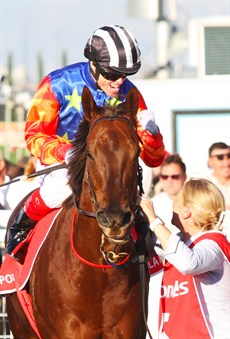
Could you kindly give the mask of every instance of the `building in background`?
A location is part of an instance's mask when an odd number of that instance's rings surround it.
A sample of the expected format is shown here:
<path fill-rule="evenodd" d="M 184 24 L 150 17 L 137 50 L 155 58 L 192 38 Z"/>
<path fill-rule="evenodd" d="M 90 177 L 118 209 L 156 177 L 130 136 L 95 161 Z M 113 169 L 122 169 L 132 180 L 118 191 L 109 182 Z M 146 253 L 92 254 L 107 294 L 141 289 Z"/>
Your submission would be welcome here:
<path fill-rule="evenodd" d="M 201 176 L 208 173 L 207 160 L 208 149 L 210 144 L 220 141 L 230 144 L 230 136 L 229 132 L 230 120 L 230 15 L 191 18 L 186 24 L 181 25 L 176 1 L 157 1 L 145 0 L 141 2 L 133 2 L 129 0 L 129 14 L 135 16 L 141 16 L 155 21 L 155 55 L 154 66 L 145 73 L 142 79 L 138 78 L 133 81 L 141 91 L 147 103 L 148 107 L 154 110 L 157 122 L 163 135 L 167 151 L 172 152 L 178 152 L 182 157 L 187 165 L 188 176 Z"/>
<path fill-rule="evenodd" d="M 206 170 L 206 149 L 209 144 L 221 140 L 229 144 L 229 138 L 228 134 L 230 101 L 229 95 L 230 89 L 230 16 L 223 15 L 215 17 L 209 16 L 203 17 L 197 9 L 202 8 L 202 4 L 195 3 L 190 5 L 190 9 L 196 7 L 197 13 L 192 15 L 187 13 L 189 4 L 174 0 L 146 0 L 138 1 L 126 0 L 125 7 L 127 16 L 135 22 L 135 18 L 141 18 L 143 23 L 152 21 L 152 31 L 146 31 L 148 42 L 151 46 L 151 53 L 142 52 L 142 67 L 140 72 L 132 78 L 143 94 L 149 107 L 154 110 L 157 122 L 164 136 L 166 148 L 169 152 L 179 152 L 188 165 L 188 173 Z M 24 138 L 23 133 L 25 116 L 33 94 L 38 83 L 32 83 L 25 81 L 27 77 L 22 68 L 14 69 L 13 58 L 9 58 L 8 67 L 8 75 L 2 75 L 0 101 L 0 146 L 6 158 L 16 162 L 24 155 L 24 151 L 21 147 L 12 154 L 11 150 L 16 145 L 22 145 Z M 43 59 L 41 55 L 35 61 L 37 65 L 37 72 L 41 72 Z M 142 25 L 138 28 L 142 31 Z"/>

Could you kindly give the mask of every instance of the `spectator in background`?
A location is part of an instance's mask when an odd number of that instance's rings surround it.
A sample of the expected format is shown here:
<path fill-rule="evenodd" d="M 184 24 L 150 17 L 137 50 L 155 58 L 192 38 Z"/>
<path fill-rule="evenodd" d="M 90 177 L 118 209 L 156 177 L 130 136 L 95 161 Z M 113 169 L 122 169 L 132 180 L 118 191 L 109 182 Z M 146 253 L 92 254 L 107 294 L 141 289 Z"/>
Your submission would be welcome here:
<path fill-rule="evenodd" d="M 11 179 L 7 174 L 7 170 L 8 170 L 7 166 L 7 162 L 0 154 L 0 185 L 1 185 L 10 181 Z M 7 186 L 0 187 L 0 209 L 2 210 L 9 209 L 9 205 L 7 200 L 7 196 L 9 187 L 9 185 L 5 185 Z"/>
<path fill-rule="evenodd" d="M 27 176 L 32 173 L 36 172 L 36 167 L 37 159 L 33 156 L 26 158 L 22 158 L 18 163 L 24 162 L 23 173 L 16 177 L 10 177 L 8 174 L 8 168 L 10 167 L 11 163 L 4 159 L 5 158 L 0 159 L 0 185 L 7 183 L 7 185 L 0 187 L 0 209 L 9 210 L 13 210 L 24 197 L 30 192 L 35 189 L 39 187 L 39 182 L 37 177 L 29 179 L 25 179 L 11 183 L 10 182 L 11 180 L 15 180 L 21 177 L 22 175 Z M 19 168 L 23 168 L 20 165 Z"/>
<path fill-rule="evenodd" d="M 142 160 L 143 159 L 139 158 L 139 163 L 142 169 L 142 183 L 145 196 L 151 196 L 152 188 L 154 177 L 154 172 L 152 167 L 148 167 Z"/>
<path fill-rule="evenodd" d="M 178 233 L 178 228 L 172 224 L 173 210 L 173 202 L 178 193 L 183 186 L 187 178 L 186 173 L 186 166 L 179 155 L 176 153 L 166 156 L 163 162 L 159 169 L 159 178 L 158 187 L 161 187 L 162 191 L 158 193 L 153 196 L 152 200 L 156 214 L 165 221 L 165 225 L 170 231 L 174 233 Z M 150 279 L 149 290 L 148 307 L 149 311 L 148 320 L 149 318 L 148 324 L 151 331 L 154 337 L 158 337 L 158 315 L 157 308 L 159 304 L 159 297 L 163 272 L 162 270 L 157 271 L 152 273 L 150 273 L 152 278 L 154 275 L 154 279 Z"/>
<path fill-rule="evenodd" d="M 13 183 L 10 183 L 11 180 L 15 180 L 24 175 L 26 176 L 36 171 L 35 170 L 37 160 L 33 155 L 27 159 L 27 163 L 25 158 L 22 158 L 18 163 L 24 162 L 24 166 L 22 174 L 17 177 L 12 178 L 6 174 L 11 164 L 10 162 L 4 159 L 0 159 L 0 185 L 6 183 L 8 184 L 0 188 L 0 229 L 5 229 L 12 212 L 25 196 L 31 192 L 35 189 L 39 187 L 38 177 L 33 177 L 35 178 L 21 180 Z M 4 245 L 4 240 L 5 236 L 0 232 L 0 247 Z M 23 167 L 18 166 L 19 168 Z M 13 166 L 17 167 L 17 165 Z"/>
<path fill-rule="evenodd" d="M 6 159 L 7 167 L 7 174 L 10 178 L 11 180 L 19 176 L 23 175 L 24 169 L 21 165 L 22 164 L 15 164 L 7 160 Z"/>
<path fill-rule="evenodd" d="M 35 177 L 33 178 L 27 179 L 16 182 L 10 185 L 9 186 L 7 197 L 9 207 L 13 210 L 24 197 L 35 189 L 39 187 L 39 177 Z M 23 176 L 27 176 L 35 172 L 37 163 L 37 158 L 31 155 L 31 156 L 26 159 L 27 158 L 23 158 L 18 162 L 24 165 L 24 171 Z"/>
<path fill-rule="evenodd" d="M 161 166 L 158 166 L 153 168 L 153 178 L 152 193 L 151 191 L 152 195 L 151 196 L 157 195 L 159 193 L 164 191 L 163 186 L 162 188 L 162 183 L 160 182 L 160 178 Z M 165 158 L 169 156 L 170 154 L 169 152 L 165 151 Z"/>
<path fill-rule="evenodd" d="M 225 200 L 226 209 L 230 211 L 230 146 L 222 142 L 216 142 L 210 146 L 209 151 L 208 166 L 211 170 L 212 172 L 209 178 L 212 182 L 216 184 L 217 186 L 221 191 L 224 196 Z"/>
<path fill-rule="evenodd" d="M 159 181 L 163 190 L 163 191 L 159 193 L 154 195 L 152 199 L 155 211 L 157 215 L 164 219 L 167 226 L 172 231 L 177 231 L 176 227 L 171 223 L 173 212 L 173 202 L 178 193 L 184 184 L 187 178 L 186 171 L 186 166 L 179 155 L 179 154 L 175 153 L 166 157 L 161 166 L 160 167 Z"/>

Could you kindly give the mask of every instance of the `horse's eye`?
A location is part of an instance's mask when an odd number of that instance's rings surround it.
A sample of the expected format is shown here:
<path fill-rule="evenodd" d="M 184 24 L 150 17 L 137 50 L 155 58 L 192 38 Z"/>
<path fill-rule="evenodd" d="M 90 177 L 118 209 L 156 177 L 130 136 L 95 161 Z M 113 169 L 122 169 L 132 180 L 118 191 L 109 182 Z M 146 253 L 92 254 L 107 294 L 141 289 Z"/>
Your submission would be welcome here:
<path fill-rule="evenodd" d="M 94 159 L 92 155 L 88 152 L 87 153 L 87 157 L 88 159 L 93 161 Z"/>

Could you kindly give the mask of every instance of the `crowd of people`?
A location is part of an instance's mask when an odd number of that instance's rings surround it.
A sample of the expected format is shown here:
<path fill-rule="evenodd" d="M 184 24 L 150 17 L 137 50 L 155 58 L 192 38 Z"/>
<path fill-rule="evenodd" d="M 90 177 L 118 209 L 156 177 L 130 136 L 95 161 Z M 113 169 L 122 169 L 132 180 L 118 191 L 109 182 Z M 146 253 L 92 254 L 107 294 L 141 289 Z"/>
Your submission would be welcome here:
<path fill-rule="evenodd" d="M 229 243 L 225 235 L 227 216 L 230 206 L 230 146 L 222 142 L 215 142 L 208 150 L 208 167 L 213 170 L 209 178 L 187 178 L 186 165 L 178 153 L 166 153 L 161 132 L 155 121 L 153 112 L 148 109 L 139 91 L 139 110 L 137 131 L 142 143 L 140 158 L 144 169 L 147 164 L 149 169 L 143 171 L 144 187 L 146 194 L 138 198 L 138 202 L 146 216 L 153 234 L 153 241 L 159 258 L 161 270 L 150 278 L 149 311 L 148 323 L 159 338 L 181 339 L 188 338 L 207 338 L 226 339 L 230 337 L 230 305 L 229 296 L 230 256 Z M 90 89 L 97 105 L 109 104 L 113 105 L 124 101 L 127 93 L 134 85 L 127 77 L 138 72 L 141 65 L 139 47 L 131 32 L 120 26 L 113 25 L 102 27 L 95 31 L 86 43 L 84 54 L 88 61 L 75 64 L 52 72 L 44 78 L 33 98 L 27 117 L 25 128 L 26 146 L 32 155 L 29 163 L 33 170 L 59 163 L 67 163 L 71 157 L 71 141 L 84 114 L 80 103 L 82 91 L 86 84 Z M 71 194 L 68 184 L 67 169 L 60 169 L 43 177 L 42 182 L 32 181 L 23 192 L 23 196 L 38 187 L 27 200 L 11 226 L 6 251 L 11 254 L 16 246 L 26 237 L 30 229 L 46 214 L 53 209 L 61 206 L 62 202 Z M 14 208 L 15 202 L 9 186 L 0 187 L 0 205 L 2 209 Z M 0 159 L 0 184 L 9 181 L 5 159 Z M 158 168 L 158 183 L 152 191 L 152 183 L 157 179 L 152 168 Z M 20 187 L 14 186 L 14 191 L 20 192 Z M 22 196 L 17 195 L 17 203 Z"/>

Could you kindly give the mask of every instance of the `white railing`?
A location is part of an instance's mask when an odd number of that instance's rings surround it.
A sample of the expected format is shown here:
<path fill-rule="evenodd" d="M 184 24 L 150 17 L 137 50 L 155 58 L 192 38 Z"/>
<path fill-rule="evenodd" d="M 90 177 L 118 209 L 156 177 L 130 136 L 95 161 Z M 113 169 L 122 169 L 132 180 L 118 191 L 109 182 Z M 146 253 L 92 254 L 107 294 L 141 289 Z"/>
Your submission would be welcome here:
<path fill-rule="evenodd" d="M 0 338 L 3 339 L 13 339 L 13 336 L 10 331 L 7 315 L 6 310 L 6 304 L 5 297 L 1 297 L 0 304 Z"/>

